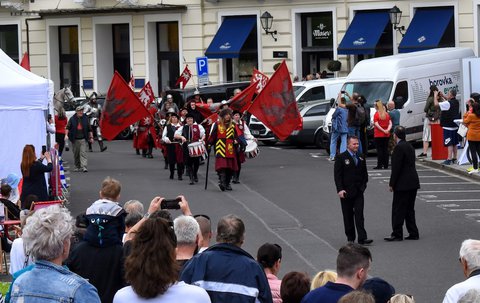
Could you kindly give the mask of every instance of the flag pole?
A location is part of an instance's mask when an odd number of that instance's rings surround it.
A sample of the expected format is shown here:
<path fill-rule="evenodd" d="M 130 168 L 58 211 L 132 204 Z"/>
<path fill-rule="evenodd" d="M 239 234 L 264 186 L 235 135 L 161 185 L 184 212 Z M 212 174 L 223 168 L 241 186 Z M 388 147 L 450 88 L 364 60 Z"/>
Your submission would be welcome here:
<path fill-rule="evenodd" d="M 206 169 L 205 186 L 205 190 L 207 190 L 208 182 L 209 167 L 210 157 L 210 150 L 211 149 L 207 148 L 207 165 Z"/>

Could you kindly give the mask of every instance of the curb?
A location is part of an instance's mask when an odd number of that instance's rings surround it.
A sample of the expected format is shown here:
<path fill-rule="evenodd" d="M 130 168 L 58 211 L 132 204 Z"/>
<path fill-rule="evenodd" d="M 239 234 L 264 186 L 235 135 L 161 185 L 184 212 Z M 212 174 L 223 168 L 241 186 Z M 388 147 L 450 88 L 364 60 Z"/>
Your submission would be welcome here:
<path fill-rule="evenodd" d="M 416 159 L 416 161 L 427 166 L 447 171 L 459 176 L 464 177 L 471 179 L 475 181 L 480 181 L 480 174 L 468 174 L 468 172 L 460 166 L 458 165 L 444 165 L 440 163 L 433 160 L 423 159 Z"/>

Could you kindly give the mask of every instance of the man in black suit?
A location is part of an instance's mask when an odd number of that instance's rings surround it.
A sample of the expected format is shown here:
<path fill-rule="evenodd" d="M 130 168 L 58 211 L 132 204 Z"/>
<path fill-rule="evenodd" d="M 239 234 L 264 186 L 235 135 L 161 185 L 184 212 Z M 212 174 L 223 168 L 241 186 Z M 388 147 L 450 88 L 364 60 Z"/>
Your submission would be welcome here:
<path fill-rule="evenodd" d="M 347 140 L 347 150 L 336 157 L 334 168 L 334 177 L 337 190 L 341 203 L 345 232 L 348 242 L 354 242 L 356 237 L 355 227 L 358 235 L 358 243 L 363 245 L 372 243 L 374 241 L 367 238 L 367 234 L 364 225 L 364 217 L 363 213 L 364 205 L 364 193 L 368 180 L 368 176 L 365 158 L 358 154 L 359 144 L 359 139 L 355 136 L 350 136 Z"/>
<path fill-rule="evenodd" d="M 391 175 L 389 184 L 391 192 L 393 190 L 392 217 L 392 227 L 393 231 L 390 236 L 383 239 L 387 241 L 403 241 L 403 221 L 410 235 L 404 238 L 407 240 L 419 240 L 419 234 L 415 218 L 415 212 L 414 208 L 417 191 L 420 187 L 419 179 L 415 165 L 415 151 L 411 144 L 405 141 L 406 135 L 404 126 L 396 126 L 394 133 L 394 138 L 397 143 L 392 155 Z"/>

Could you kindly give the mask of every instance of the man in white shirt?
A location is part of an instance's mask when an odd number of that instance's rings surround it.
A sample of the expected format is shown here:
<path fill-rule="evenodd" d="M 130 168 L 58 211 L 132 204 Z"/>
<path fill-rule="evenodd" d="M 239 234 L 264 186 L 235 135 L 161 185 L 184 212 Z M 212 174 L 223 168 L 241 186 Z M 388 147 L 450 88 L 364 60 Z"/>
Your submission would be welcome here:
<path fill-rule="evenodd" d="M 443 303 L 457 303 L 459 299 L 463 297 L 470 289 L 475 289 L 480 290 L 480 241 L 478 240 L 469 239 L 464 241 L 461 246 L 459 254 L 460 256 L 459 260 L 464 274 L 467 279 L 464 281 L 456 284 L 449 288 L 444 297 Z"/>

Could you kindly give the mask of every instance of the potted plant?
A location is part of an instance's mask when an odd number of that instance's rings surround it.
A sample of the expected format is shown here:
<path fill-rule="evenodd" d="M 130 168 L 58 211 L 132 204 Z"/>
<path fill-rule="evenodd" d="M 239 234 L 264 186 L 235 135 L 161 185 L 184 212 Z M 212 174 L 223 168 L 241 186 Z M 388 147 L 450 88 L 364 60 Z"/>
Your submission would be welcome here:
<path fill-rule="evenodd" d="M 333 60 L 329 62 L 328 62 L 327 66 L 328 70 L 333 71 L 331 72 L 336 72 L 341 70 L 341 62 L 337 60 Z"/>

